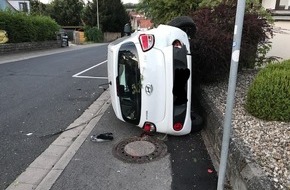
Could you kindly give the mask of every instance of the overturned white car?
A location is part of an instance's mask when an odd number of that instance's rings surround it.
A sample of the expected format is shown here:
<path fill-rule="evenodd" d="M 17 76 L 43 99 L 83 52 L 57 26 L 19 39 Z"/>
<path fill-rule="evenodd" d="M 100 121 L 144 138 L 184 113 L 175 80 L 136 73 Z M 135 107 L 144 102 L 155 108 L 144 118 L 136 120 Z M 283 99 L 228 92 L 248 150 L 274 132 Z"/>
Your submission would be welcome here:
<path fill-rule="evenodd" d="M 116 115 L 120 120 L 136 125 L 148 132 L 157 132 L 175 135 L 184 135 L 190 133 L 192 128 L 191 111 L 191 77 L 192 73 L 191 64 L 190 46 L 189 39 L 195 32 L 195 26 L 192 20 L 188 17 L 178 17 L 170 22 L 169 25 L 159 25 L 157 28 L 145 31 L 137 31 L 128 36 L 119 39 L 108 45 L 108 76 L 110 87 L 110 92 L 113 108 Z"/>

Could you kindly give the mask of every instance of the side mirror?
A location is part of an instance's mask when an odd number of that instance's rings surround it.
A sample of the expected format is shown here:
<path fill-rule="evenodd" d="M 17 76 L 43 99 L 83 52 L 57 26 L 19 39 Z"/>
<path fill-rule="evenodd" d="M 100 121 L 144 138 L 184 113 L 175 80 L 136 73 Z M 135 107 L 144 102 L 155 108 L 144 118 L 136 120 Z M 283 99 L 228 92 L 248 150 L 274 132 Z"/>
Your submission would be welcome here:
<path fill-rule="evenodd" d="M 131 34 L 131 27 L 129 23 L 128 23 L 126 24 L 125 24 L 124 28 L 124 32 L 126 36 L 130 36 Z"/>

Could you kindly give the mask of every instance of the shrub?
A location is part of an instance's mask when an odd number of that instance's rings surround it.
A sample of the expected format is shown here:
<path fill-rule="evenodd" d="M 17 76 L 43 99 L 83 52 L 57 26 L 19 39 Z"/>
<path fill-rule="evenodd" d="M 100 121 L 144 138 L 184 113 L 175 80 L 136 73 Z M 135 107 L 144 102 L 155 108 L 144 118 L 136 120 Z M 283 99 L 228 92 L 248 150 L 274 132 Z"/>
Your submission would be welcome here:
<path fill-rule="evenodd" d="M 36 35 L 35 41 L 40 41 L 55 40 L 56 38 L 56 32 L 59 31 L 60 28 L 58 24 L 53 20 L 49 17 L 45 16 L 35 16 L 33 17 L 32 18 L 32 23 L 35 28 L 35 37 Z"/>
<path fill-rule="evenodd" d="M 195 80 L 206 82 L 215 81 L 223 77 L 227 77 L 230 67 L 232 48 L 236 9 L 236 5 L 233 3 L 222 3 L 213 8 L 204 7 L 192 13 L 192 17 L 198 29 L 195 37 L 192 41 L 192 52 L 193 66 L 197 71 L 195 78 Z M 265 15 L 260 14 L 260 10 L 254 7 L 249 7 L 245 13 L 243 29 L 243 33 L 241 47 L 241 53 L 239 63 L 239 69 L 244 68 L 254 68 L 257 60 L 263 61 L 264 59 L 258 59 L 259 56 L 265 56 L 267 51 L 266 47 L 270 44 L 267 40 L 272 36 L 272 25 L 267 20 Z M 266 51 L 262 51 L 261 48 Z"/>
<path fill-rule="evenodd" d="M 103 35 L 101 31 L 102 30 L 100 30 L 96 27 L 87 27 L 89 26 L 85 27 L 84 31 L 86 39 L 88 40 L 86 41 L 98 42 L 102 42 L 103 40 Z"/>
<path fill-rule="evenodd" d="M 5 24 L 3 29 L 7 32 L 9 40 L 9 43 L 23 42 L 27 42 L 31 41 L 32 35 L 32 25 L 31 21 L 27 19 L 27 15 L 26 15 L 23 13 L 13 12 L 9 10 L 5 11 L 0 11 L 0 22 L 6 23 Z"/>
<path fill-rule="evenodd" d="M 56 38 L 56 33 L 60 28 L 56 22 L 49 17 L 43 16 L 36 16 L 28 15 L 24 13 L 7 10 L 8 11 L 0 11 L 0 22 L 5 24 L 2 24 L 0 29 L 4 29 L 8 33 L 9 43 L 32 42 L 36 41 L 55 40 Z"/>
<path fill-rule="evenodd" d="M 267 120 L 274 120 L 290 122 L 290 59 L 281 63 L 268 65 L 259 72 L 248 90 L 246 104 L 246 110 L 253 115 L 259 118 Z"/>

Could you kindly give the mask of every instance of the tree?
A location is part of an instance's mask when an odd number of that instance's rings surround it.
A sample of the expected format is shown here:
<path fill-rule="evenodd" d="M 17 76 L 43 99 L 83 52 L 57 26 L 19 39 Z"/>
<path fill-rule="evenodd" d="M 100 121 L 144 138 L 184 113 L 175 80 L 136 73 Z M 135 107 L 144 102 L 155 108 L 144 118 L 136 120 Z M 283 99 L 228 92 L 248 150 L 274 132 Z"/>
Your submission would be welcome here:
<path fill-rule="evenodd" d="M 120 0 L 109 0 L 105 1 L 107 2 L 104 7 L 104 11 L 102 17 L 101 16 L 102 20 L 101 19 L 102 30 L 105 32 L 123 32 L 124 25 L 129 22 L 130 22 L 129 16 Z"/>
<path fill-rule="evenodd" d="M 141 0 L 141 1 L 138 5 L 138 10 L 143 12 L 147 15 L 146 16 L 151 18 L 155 24 L 161 24 L 161 23 L 165 24 L 169 21 L 175 17 L 180 16 L 189 15 L 191 11 L 192 12 L 196 10 L 199 6 L 206 7 L 214 7 L 220 4 L 221 3 L 227 4 L 232 2 L 234 0 Z M 260 4 L 260 0 L 246 0 L 247 4 L 247 7 L 252 6 L 256 6 Z"/>
<path fill-rule="evenodd" d="M 31 14 L 38 15 L 48 15 L 47 10 L 47 5 L 43 3 L 38 0 L 30 0 Z"/>
<path fill-rule="evenodd" d="M 108 0 L 106 1 L 102 0 L 98 0 L 99 20 L 99 22 L 101 26 L 103 32 L 122 32 L 125 24 L 129 22 L 129 17 L 123 5 L 120 0 Z M 83 12 L 82 18 L 85 24 L 92 27 L 97 25 L 97 0 L 93 0 L 86 5 Z"/>
<path fill-rule="evenodd" d="M 138 4 L 129 3 L 125 3 L 127 4 L 124 4 L 125 9 L 136 9 Z"/>
<path fill-rule="evenodd" d="M 96 2 L 99 0 L 91 0 L 93 1 L 88 1 L 88 2 L 84 8 L 82 16 L 82 19 L 85 24 L 92 27 L 95 26 L 97 26 L 97 14 L 102 15 L 103 5 L 103 1 Z M 99 8 L 97 7 L 98 5 L 99 7 Z"/>
<path fill-rule="evenodd" d="M 196 71 L 193 77 L 196 78 L 192 81 L 208 82 L 217 81 L 228 76 L 230 69 L 231 52 L 233 43 L 233 37 L 237 2 L 233 0 L 228 0 L 227 2 L 223 2 L 216 6 L 212 7 L 203 7 L 192 13 L 191 15 L 198 29 L 196 35 L 191 41 L 191 47 L 193 67 Z M 248 4 L 245 13 L 243 27 L 243 32 L 239 62 L 239 70 L 246 68 L 252 69 L 274 59 L 273 57 L 267 58 L 266 54 L 269 49 L 270 45 L 269 39 L 271 38 L 273 34 L 272 30 L 273 28 L 270 22 L 268 22 L 267 15 L 261 14 L 260 8 L 254 5 Z"/>
<path fill-rule="evenodd" d="M 142 0 L 139 4 L 137 9 L 143 11 L 146 15 L 147 16 L 151 18 L 155 24 L 166 23 L 172 19 L 173 18 L 178 16 L 187 15 L 192 11 L 196 10 L 199 4 L 203 0 Z"/>
<path fill-rule="evenodd" d="M 84 5 L 84 4 L 83 0 L 53 0 L 51 3 L 51 8 L 49 11 L 52 18 L 55 19 L 58 24 L 65 26 L 77 26 L 82 24 L 81 19 L 81 15 Z"/>
<path fill-rule="evenodd" d="M 200 6 L 205 7 L 213 7 L 217 6 L 222 3 L 225 4 L 231 4 L 236 3 L 236 1 L 230 0 L 202 0 L 201 4 L 200 5 Z M 251 6 L 255 6 L 260 5 L 260 0 L 246 0 L 247 8 L 249 8 Z"/>

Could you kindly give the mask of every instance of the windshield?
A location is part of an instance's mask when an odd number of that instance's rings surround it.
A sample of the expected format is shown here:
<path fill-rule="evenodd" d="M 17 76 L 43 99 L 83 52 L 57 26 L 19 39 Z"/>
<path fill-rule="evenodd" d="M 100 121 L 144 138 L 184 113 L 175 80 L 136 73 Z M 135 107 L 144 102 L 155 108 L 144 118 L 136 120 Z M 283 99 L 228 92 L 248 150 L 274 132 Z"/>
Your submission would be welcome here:
<path fill-rule="evenodd" d="M 118 60 L 118 65 L 117 88 L 117 93 L 119 97 L 122 114 L 124 120 L 131 123 L 135 124 L 139 124 L 141 108 L 141 81 L 139 64 L 136 47 L 133 43 L 129 43 L 122 45 L 119 51 Z"/>

